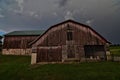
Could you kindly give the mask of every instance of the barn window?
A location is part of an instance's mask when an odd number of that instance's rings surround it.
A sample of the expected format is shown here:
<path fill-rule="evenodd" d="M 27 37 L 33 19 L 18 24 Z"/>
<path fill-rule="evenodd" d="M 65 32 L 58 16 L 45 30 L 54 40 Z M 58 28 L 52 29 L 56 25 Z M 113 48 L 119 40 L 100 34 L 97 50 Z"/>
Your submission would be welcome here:
<path fill-rule="evenodd" d="M 73 40 L 73 32 L 69 25 L 67 25 L 67 40 L 69 41 Z"/>
<path fill-rule="evenodd" d="M 72 32 L 67 32 L 67 39 L 68 41 L 73 40 Z"/>

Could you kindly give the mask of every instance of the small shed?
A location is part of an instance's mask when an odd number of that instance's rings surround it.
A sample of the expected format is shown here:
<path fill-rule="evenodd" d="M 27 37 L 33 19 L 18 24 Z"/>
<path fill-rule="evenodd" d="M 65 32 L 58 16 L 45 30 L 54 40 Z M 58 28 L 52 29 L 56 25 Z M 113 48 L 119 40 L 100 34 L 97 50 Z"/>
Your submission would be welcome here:
<path fill-rule="evenodd" d="M 31 62 L 32 64 L 42 62 L 58 62 L 75 61 L 83 61 L 87 59 L 94 59 L 105 60 L 107 59 L 106 55 L 107 47 L 108 46 L 110 42 L 109 42 L 102 36 L 97 32 L 94 30 L 89 26 L 72 20 L 69 20 L 62 22 L 52 26 L 36 39 L 29 44 L 32 45 L 32 57 Z"/>
<path fill-rule="evenodd" d="M 15 31 L 5 34 L 4 37 L 3 50 L 2 54 L 9 55 L 31 55 L 31 46 L 28 44 L 39 36 L 45 31 L 43 30 L 33 30 L 31 31 Z"/>

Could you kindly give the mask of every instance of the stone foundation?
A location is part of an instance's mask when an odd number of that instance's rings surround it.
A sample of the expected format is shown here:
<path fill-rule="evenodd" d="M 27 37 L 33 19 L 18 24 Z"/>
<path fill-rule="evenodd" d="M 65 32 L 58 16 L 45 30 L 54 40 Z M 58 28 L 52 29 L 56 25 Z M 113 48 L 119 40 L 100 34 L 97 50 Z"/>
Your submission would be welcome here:
<path fill-rule="evenodd" d="M 31 49 L 3 49 L 2 52 L 3 55 L 31 55 L 32 51 Z"/>

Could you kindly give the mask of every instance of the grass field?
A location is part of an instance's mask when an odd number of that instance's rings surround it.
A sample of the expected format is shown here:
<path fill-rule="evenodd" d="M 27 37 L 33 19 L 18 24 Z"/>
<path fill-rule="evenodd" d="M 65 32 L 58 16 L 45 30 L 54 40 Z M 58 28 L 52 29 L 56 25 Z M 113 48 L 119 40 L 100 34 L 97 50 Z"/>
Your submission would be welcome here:
<path fill-rule="evenodd" d="M 82 63 L 62 64 L 55 64 L 37 65 L 30 65 L 30 61 L 31 57 L 29 56 L 6 56 L 0 55 L 0 80 L 120 80 L 120 62 L 98 62 L 86 63 Z M 110 49 L 111 53 L 115 55 L 120 55 L 120 46 L 111 46 Z"/>
<path fill-rule="evenodd" d="M 4 56 L 0 55 L 0 80 L 120 80 L 120 63 L 118 62 L 101 62 L 83 63 L 63 64 L 55 64 L 37 65 L 30 65 L 30 57 L 26 56 Z"/>
<path fill-rule="evenodd" d="M 120 56 L 120 46 L 111 46 L 110 49 L 110 51 L 113 55 Z"/>

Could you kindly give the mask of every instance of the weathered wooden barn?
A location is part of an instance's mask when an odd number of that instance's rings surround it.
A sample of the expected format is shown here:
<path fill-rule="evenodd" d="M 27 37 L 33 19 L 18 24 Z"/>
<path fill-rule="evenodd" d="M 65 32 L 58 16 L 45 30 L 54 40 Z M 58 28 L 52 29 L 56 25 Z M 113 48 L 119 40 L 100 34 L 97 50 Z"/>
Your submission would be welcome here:
<path fill-rule="evenodd" d="M 2 38 L 4 37 L 0 36 L 0 54 L 2 50 Z"/>
<path fill-rule="evenodd" d="M 36 39 L 29 44 L 32 46 L 32 56 L 31 63 L 34 64 L 40 62 L 59 62 L 76 61 L 83 61 L 87 59 L 104 60 L 108 59 L 107 58 L 106 55 L 107 47 L 109 44 L 109 42 L 103 37 L 90 27 L 84 24 L 79 23 L 72 20 L 68 20 L 61 23 L 55 25 L 51 27 Z"/>
<path fill-rule="evenodd" d="M 11 55 L 31 55 L 32 49 L 31 51 L 31 46 L 29 46 L 29 43 L 39 36 L 45 31 L 43 30 L 34 30 L 32 31 L 15 31 L 8 33 L 4 35 L 4 42 L 3 47 L 2 54 Z"/>

